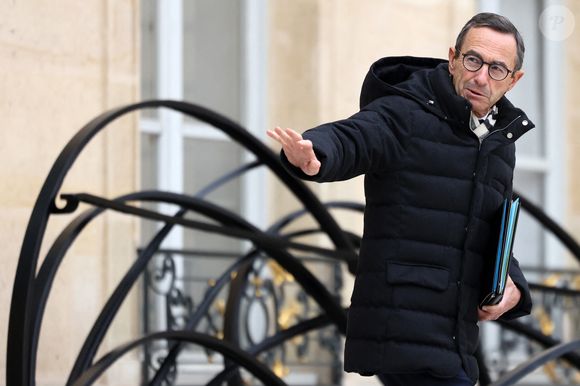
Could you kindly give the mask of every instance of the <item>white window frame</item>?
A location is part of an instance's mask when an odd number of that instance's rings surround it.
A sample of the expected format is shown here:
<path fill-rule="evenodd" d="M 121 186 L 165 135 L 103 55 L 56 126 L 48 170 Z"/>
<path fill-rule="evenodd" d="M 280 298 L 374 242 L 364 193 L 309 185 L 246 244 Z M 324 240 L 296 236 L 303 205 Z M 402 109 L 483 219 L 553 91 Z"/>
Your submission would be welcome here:
<path fill-rule="evenodd" d="M 242 0 L 242 26 L 243 30 L 241 78 L 244 82 L 242 88 L 241 124 L 247 128 L 249 132 L 260 138 L 264 137 L 265 130 L 266 82 L 266 0 Z M 199 138 L 219 140 L 230 140 L 224 133 L 202 122 L 187 121 L 181 113 L 162 108 L 155 117 L 141 116 L 139 125 L 141 133 L 158 136 L 158 153 L 157 164 L 159 180 L 157 188 L 163 191 L 184 192 L 184 143 L 187 138 Z M 183 100 L 183 0 L 156 1 L 157 9 L 157 39 L 158 43 L 157 62 L 157 99 Z M 266 191 L 266 171 L 262 169 L 250 172 L 242 181 L 242 216 L 259 228 L 264 228 L 266 224 L 266 210 L 268 206 Z M 184 231 L 182 227 L 174 227 L 162 244 L 162 248 L 180 250 L 184 245 Z M 173 205 L 158 205 L 161 212 L 172 215 L 177 211 Z M 160 301 L 156 308 L 159 313 L 157 320 L 161 322 L 164 304 Z M 183 265 L 176 262 L 176 276 L 183 276 Z M 245 152 L 242 162 L 253 160 L 254 156 Z M 160 324 L 154 328 L 164 329 L 168 327 Z"/>
<path fill-rule="evenodd" d="M 243 30 L 242 53 L 242 90 L 241 123 L 251 133 L 260 139 L 264 138 L 265 129 L 266 71 L 266 28 L 267 4 L 266 0 L 242 0 L 242 26 Z M 182 193 L 184 168 L 183 161 L 184 140 L 190 138 L 200 138 L 218 140 L 227 140 L 226 135 L 207 124 L 199 122 L 195 123 L 185 121 L 183 114 L 165 109 L 160 109 L 157 118 L 142 117 L 140 124 L 141 132 L 158 135 L 159 141 L 158 169 L 159 173 L 158 189 Z M 183 100 L 183 30 L 182 26 L 183 14 L 183 0 L 157 1 L 158 29 L 158 70 L 157 74 L 159 99 Z M 266 174 L 264 170 L 250 172 L 243 180 L 242 216 L 258 227 L 263 228 L 266 223 L 267 196 L 266 191 Z M 183 229 L 175 228 L 164 242 L 163 248 L 183 248 Z M 243 161 L 249 161 L 255 158 L 246 152 Z M 159 210 L 170 213 L 167 207 L 162 206 Z"/>

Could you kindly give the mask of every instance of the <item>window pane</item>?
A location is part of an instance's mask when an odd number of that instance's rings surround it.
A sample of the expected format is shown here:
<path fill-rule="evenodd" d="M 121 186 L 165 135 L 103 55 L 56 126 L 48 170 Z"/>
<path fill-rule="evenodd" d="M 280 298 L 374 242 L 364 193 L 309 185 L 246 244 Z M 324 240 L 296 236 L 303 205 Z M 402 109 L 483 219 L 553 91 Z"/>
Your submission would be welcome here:
<path fill-rule="evenodd" d="M 545 130 L 542 102 L 543 93 L 542 86 L 543 73 L 542 68 L 542 52 L 541 36 L 538 32 L 538 17 L 539 13 L 537 1 L 526 2 L 526 6 L 522 6 L 522 2 L 518 0 L 502 0 L 500 4 L 502 14 L 509 18 L 519 30 L 524 40 L 526 50 L 523 65 L 524 75 L 515 87 L 506 95 L 515 106 L 522 108 L 537 127 L 517 141 L 518 156 L 535 157 L 545 157 L 544 140 Z"/>
<path fill-rule="evenodd" d="M 242 154 L 240 147 L 235 143 L 227 141 L 196 138 L 194 139 L 185 139 L 184 146 L 184 163 L 185 167 L 184 184 L 184 190 L 186 194 L 193 195 L 209 184 L 240 165 Z M 188 249 L 239 250 L 241 244 L 239 240 L 191 230 L 186 230 L 184 236 L 184 247 Z M 240 179 L 234 179 L 225 185 L 210 193 L 205 199 L 237 214 L 241 213 L 241 191 L 242 187 Z M 200 217 L 191 215 L 187 218 L 201 219 Z"/>
<path fill-rule="evenodd" d="M 544 265 L 546 251 L 544 239 L 545 232 L 539 222 L 533 219 L 525 210 L 521 210 L 519 218 L 516 237 L 514 243 L 514 255 L 522 265 L 536 267 L 540 267 Z M 535 172 L 516 170 L 514 177 L 514 189 L 523 195 L 533 203 L 540 206 L 544 199 L 544 177 L 540 172 Z"/>
<path fill-rule="evenodd" d="M 157 162 L 159 150 L 159 140 L 158 135 L 150 134 L 141 134 L 141 190 L 154 189 L 158 188 L 158 166 Z M 157 221 L 141 220 L 141 237 L 142 243 L 147 243 L 154 235 L 157 228 Z M 158 209 L 155 203 L 143 203 L 142 207 L 153 210 Z"/>
<path fill-rule="evenodd" d="M 158 95 L 157 84 L 157 67 L 158 45 L 158 25 L 156 15 L 156 1 L 141 1 L 141 93 L 141 100 L 156 99 Z M 157 110 L 148 109 L 142 111 L 143 117 L 157 117 Z"/>
<path fill-rule="evenodd" d="M 241 41 L 240 34 L 241 2 L 228 0 L 197 0 L 195 1 L 184 1 L 184 28 L 183 47 L 184 67 L 184 96 L 185 100 L 213 109 L 235 120 L 240 120 L 240 95 Z"/>

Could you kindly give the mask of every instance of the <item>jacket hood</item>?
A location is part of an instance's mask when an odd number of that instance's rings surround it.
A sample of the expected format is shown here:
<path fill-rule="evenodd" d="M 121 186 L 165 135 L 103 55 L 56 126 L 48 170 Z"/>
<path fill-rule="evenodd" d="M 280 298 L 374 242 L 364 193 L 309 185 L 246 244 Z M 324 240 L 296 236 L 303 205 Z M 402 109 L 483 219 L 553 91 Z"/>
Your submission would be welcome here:
<path fill-rule="evenodd" d="M 385 57 L 373 63 L 363 83 L 360 98 L 360 108 L 362 108 L 376 99 L 383 96 L 390 95 L 401 95 L 415 99 L 423 103 L 424 98 L 429 96 L 430 92 L 423 88 L 416 87 L 419 82 L 410 82 L 414 77 L 419 76 L 426 70 L 432 70 L 448 61 L 443 59 L 403 56 L 401 57 Z"/>

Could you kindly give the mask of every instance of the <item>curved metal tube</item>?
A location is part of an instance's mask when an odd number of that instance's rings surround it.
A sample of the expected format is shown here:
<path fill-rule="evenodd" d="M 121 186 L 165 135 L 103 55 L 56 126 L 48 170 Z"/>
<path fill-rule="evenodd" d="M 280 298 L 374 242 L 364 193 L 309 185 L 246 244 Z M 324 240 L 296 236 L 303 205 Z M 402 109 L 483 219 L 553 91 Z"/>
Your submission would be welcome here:
<path fill-rule="evenodd" d="M 573 239 L 572 236 L 553 220 L 540 208 L 523 196 L 518 192 L 513 192 L 520 196 L 522 208 L 526 210 L 527 212 L 555 235 L 568 249 L 575 257 L 578 262 L 580 262 L 580 244 Z"/>
<path fill-rule="evenodd" d="M 33 327 L 31 333 L 31 346 L 30 357 L 31 365 L 35 367 L 40 332 L 47 301 L 57 272 L 63 260 L 66 253 L 82 230 L 93 220 L 105 210 L 102 208 L 95 208 L 84 212 L 74 220 L 62 231 L 53 244 L 47 254 L 40 268 L 34 283 L 34 295 L 35 303 L 33 319 Z M 141 256 L 132 266 L 109 301 L 105 309 L 110 311 L 109 324 L 116 314 L 116 312 L 131 286 L 126 277 L 131 277 L 136 278 L 141 272 L 141 267 L 147 264 L 148 258 Z M 141 192 L 126 195 L 118 198 L 117 200 L 131 200 L 146 196 L 147 192 Z M 125 295 L 121 297 L 119 294 L 119 287 L 126 289 Z M 158 244 L 162 241 L 158 239 Z M 100 318 L 103 318 L 102 312 Z"/>
<path fill-rule="evenodd" d="M 160 230 L 142 252 L 123 278 L 103 308 L 84 343 L 71 372 L 67 384 L 69 384 L 92 363 L 105 334 L 117 313 L 122 303 L 138 278 L 144 270 L 150 260 L 174 225 L 169 223 Z M 224 210 L 215 211 L 215 207 L 204 202 L 199 199 L 183 195 L 174 194 L 174 196 L 182 198 L 182 207 L 173 218 L 182 218 L 188 210 L 204 214 L 213 218 L 224 224 L 236 226 L 242 224 L 233 216 L 224 216 Z M 142 192 L 133 195 L 132 200 L 155 201 L 163 201 L 159 192 Z M 114 201 L 121 202 L 125 200 L 119 199 Z"/>
<path fill-rule="evenodd" d="M 260 246 L 283 267 L 289 271 L 304 288 L 307 293 L 328 313 L 341 330 L 346 329 L 346 316 L 333 297 L 314 275 L 303 266 L 301 262 L 280 248 L 275 248 L 271 245 Z M 164 192 L 142 192 L 147 194 L 140 198 L 144 200 L 152 200 L 180 205 L 183 208 L 207 215 L 227 224 L 234 224 L 237 229 L 245 228 L 256 234 L 261 234 L 261 231 L 234 214 L 222 208 L 195 198 L 174 193 Z M 93 331 L 90 335 L 78 360 L 79 365 L 75 365 L 75 370 L 70 379 L 75 379 L 77 374 L 91 362 L 98 347 L 98 343 L 102 338 L 112 318 L 113 309 L 106 306 L 107 310 L 102 312 L 103 317 L 98 319 Z M 122 206 L 116 201 L 102 200 L 103 206 L 116 210 Z M 111 298 L 112 307 L 117 307 L 124 297 L 124 296 L 115 296 Z M 168 222 L 179 220 L 168 216 L 163 217 Z M 184 219 L 182 225 L 189 225 Z M 126 285 L 124 291 L 127 291 Z"/>
<path fill-rule="evenodd" d="M 294 221 L 295 221 L 300 217 L 305 215 L 309 212 L 305 209 L 301 209 L 290 213 L 283 217 L 270 226 L 269 230 L 274 231 L 278 233 L 284 228 Z M 341 201 L 333 201 L 331 202 L 322 203 L 323 206 L 328 209 L 346 209 L 356 211 L 363 213 L 364 211 L 365 205 L 361 203 Z"/>
<path fill-rule="evenodd" d="M 502 376 L 495 382 L 490 385 L 492 386 L 507 386 L 515 384 L 519 380 L 539 367 L 552 360 L 561 357 L 574 351 L 580 349 L 580 340 L 576 340 L 571 342 L 562 343 L 542 352 L 538 353 L 528 360 Z"/>
<path fill-rule="evenodd" d="M 562 343 L 562 342 L 549 336 L 544 335 L 539 329 L 533 328 L 516 320 L 504 321 L 496 321 L 503 327 L 523 335 L 547 348 L 554 347 Z M 575 353 L 568 353 L 563 356 L 571 365 L 580 370 L 580 355 Z"/>
<path fill-rule="evenodd" d="M 286 386 L 286 383 L 276 376 L 268 367 L 257 361 L 247 353 L 228 343 L 209 335 L 196 332 L 186 331 L 171 331 L 165 332 L 154 333 L 136 340 L 120 347 L 110 352 L 98 362 L 85 371 L 71 386 L 87 386 L 91 385 L 113 364 L 120 358 L 128 352 L 139 346 L 154 340 L 167 340 L 193 343 L 198 344 L 220 353 L 226 357 L 230 358 L 241 365 L 265 384 L 269 386 Z"/>
<path fill-rule="evenodd" d="M 92 138 L 111 122 L 128 113 L 142 108 L 163 107 L 172 109 L 203 121 L 221 130 L 252 153 L 273 171 L 311 212 L 339 249 L 344 249 L 352 254 L 348 264 L 353 270 L 356 263 L 356 255 L 348 239 L 344 237 L 335 221 L 324 209 L 314 194 L 303 184 L 287 173 L 271 150 L 236 123 L 208 109 L 184 102 L 165 100 L 154 100 L 124 106 L 110 110 L 96 117 L 82 128 L 68 143 L 62 151 L 53 165 L 42 187 L 34 207 L 24 236 L 14 282 L 9 320 L 8 347 L 6 379 L 8 384 L 30 386 L 35 385 L 35 370 L 29 354 L 32 347 L 32 333 L 34 322 L 34 282 L 40 249 L 50 214 L 75 210 L 75 206 L 68 206 L 61 210 L 57 209 L 55 200 L 66 175 L 79 155 Z"/>
<path fill-rule="evenodd" d="M 171 349 L 148 386 L 160 386 L 162 381 L 168 373 L 178 354 L 181 348 L 181 344 L 176 344 Z M 226 314 L 230 316 L 226 319 L 226 324 L 230 324 L 233 320 L 237 320 L 237 317 L 231 314 L 237 315 L 237 307 L 239 300 L 235 295 L 241 294 L 241 281 L 235 280 L 230 290 L 230 294 L 234 294 L 234 297 L 229 296 Z M 296 220 L 307 212 L 304 210 L 299 210 L 288 215 L 267 230 L 268 234 L 274 233 L 277 234 L 283 226 L 287 226 L 292 222 Z M 365 206 L 357 203 L 343 202 L 330 202 L 323 205 L 327 207 L 349 209 L 363 211 Z M 283 236 L 287 238 L 292 238 L 296 236 L 312 234 L 322 232 L 318 229 L 313 229 L 304 231 L 287 234 Z M 245 271 L 249 268 L 251 259 L 246 263 L 239 267 L 240 268 L 236 279 L 245 277 Z M 349 234 L 354 246 L 360 245 L 360 239 L 357 235 Z M 194 328 L 197 323 L 193 323 L 190 321 L 185 329 L 190 330 Z M 232 327 L 227 325 L 224 329 L 228 334 L 232 334 Z M 234 343 L 238 343 L 237 335 L 228 337 Z M 267 339 L 268 342 L 275 342 L 282 343 L 284 340 Z M 236 368 L 234 365 L 229 373 L 228 378 Z M 201 316 L 200 312 L 201 304 L 195 313 Z M 219 286 L 219 279 L 215 286 Z M 231 307 L 235 307 L 235 310 Z"/>
<path fill-rule="evenodd" d="M 328 316 L 324 314 L 311 319 L 303 321 L 285 330 L 279 332 L 272 336 L 267 338 L 258 344 L 247 349 L 248 354 L 252 356 L 256 356 L 263 352 L 275 347 L 299 335 L 304 334 L 310 331 L 328 326 L 332 322 L 328 317 Z M 234 364 L 228 366 L 214 377 L 206 386 L 217 386 L 221 385 L 240 367 Z"/>
<path fill-rule="evenodd" d="M 69 384 L 90 365 L 99 346 L 126 295 L 138 277 L 142 272 L 149 260 L 173 225 L 169 223 L 161 230 L 144 250 L 122 280 L 100 314 L 84 344 L 74 365 L 67 384 Z M 31 358 L 33 366 L 36 357 L 38 338 L 45 306 L 55 274 L 66 252 L 76 237 L 89 222 L 104 211 L 101 207 L 82 214 L 66 228 L 56 240 L 41 267 L 36 281 L 35 296 L 37 300 L 35 321 L 33 335 Z M 156 192 L 139 192 L 120 197 L 115 201 L 136 200 L 154 200 L 158 198 Z M 180 217 L 186 212 L 182 210 L 177 213 L 175 217 Z M 219 184 L 210 185 L 215 188 Z M 221 182 L 227 179 L 222 177 Z"/>
<path fill-rule="evenodd" d="M 288 241 L 282 238 L 274 237 L 257 229 L 250 230 L 233 227 L 221 226 L 199 221 L 173 217 L 154 211 L 129 205 L 90 194 L 84 193 L 77 194 L 64 194 L 60 196 L 67 200 L 73 200 L 80 201 L 97 206 L 108 208 L 118 212 L 134 215 L 147 219 L 173 224 L 177 224 L 186 227 L 210 233 L 220 234 L 225 236 L 252 241 L 263 246 L 267 246 L 276 249 L 294 249 L 303 251 L 307 251 L 341 260 L 347 260 L 352 256 L 351 252 L 344 250 L 333 250 L 306 244 Z M 167 192 L 160 192 L 160 194 L 174 194 Z M 179 204 L 176 201 L 171 203 Z"/>
<path fill-rule="evenodd" d="M 219 293 L 230 280 L 230 273 L 241 270 L 246 265 L 254 260 L 259 251 L 254 249 L 238 260 L 222 273 L 222 274 L 216 281 L 215 285 L 207 292 L 199 305 L 189 319 L 184 329 L 187 331 L 193 331 L 201 320 Z M 174 343 L 170 348 L 168 353 L 159 367 L 149 385 L 151 386 L 160 385 L 170 370 L 178 355 L 182 348 L 182 343 Z"/>
<path fill-rule="evenodd" d="M 158 249 L 162 241 L 173 227 L 173 224 L 167 224 L 160 230 L 143 250 L 119 284 L 100 314 L 85 342 L 76 360 L 67 382 L 69 384 L 92 363 L 93 358 L 121 304 L 139 276 L 145 268 L 150 259 Z M 78 217 L 63 230 L 47 254 L 42 264 L 35 282 L 35 298 L 37 303 L 35 307 L 34 324 L 32 334 L 31 365 L 35 369 L 38 342 L 45 306 L 57 271 L 67 250 L 85 226 L 97 216 L 103 212 L 104 208 L 97 208 L 86 212 Z M 253 162 L 232 171 L 200 190 L 196 197 L 203 197 L 232 179 L 260 165 L 259 163 Z M 118 197 L 116 201 L 135 200 L 147 198 L 148 192 L 138 192 Z M 174 217 L 182 217 L 186 211 L 182 209 Z M 71 207 L 72 199 L 67 202 L 67 207 Z M 148 199 L 155 199 L 155 194 Z M 199 309 L 204 309 L 201 304 Z"/>

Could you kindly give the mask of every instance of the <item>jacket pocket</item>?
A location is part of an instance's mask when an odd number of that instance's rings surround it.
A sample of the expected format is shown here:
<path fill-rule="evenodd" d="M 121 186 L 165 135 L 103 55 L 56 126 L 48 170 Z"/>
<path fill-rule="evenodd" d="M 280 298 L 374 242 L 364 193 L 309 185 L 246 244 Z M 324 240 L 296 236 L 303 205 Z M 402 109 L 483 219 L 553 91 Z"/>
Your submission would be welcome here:
<path fill-rule="evenodd" d="M 447 289 L 449 285 L 449 271 L 445 268 L 437 266 L 417 264 L 395 261 L 387 261 L 387 282 L 396 285 L 403 285 L 407 284 L 416 285 L 440 291 L 443 291 Z"/>

